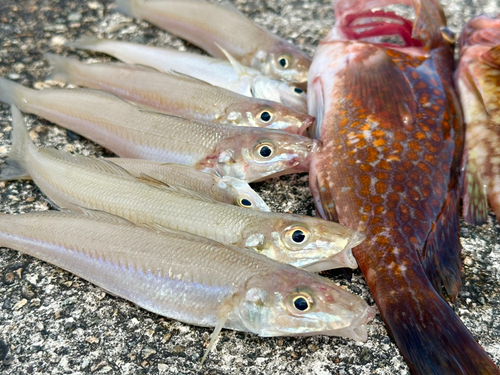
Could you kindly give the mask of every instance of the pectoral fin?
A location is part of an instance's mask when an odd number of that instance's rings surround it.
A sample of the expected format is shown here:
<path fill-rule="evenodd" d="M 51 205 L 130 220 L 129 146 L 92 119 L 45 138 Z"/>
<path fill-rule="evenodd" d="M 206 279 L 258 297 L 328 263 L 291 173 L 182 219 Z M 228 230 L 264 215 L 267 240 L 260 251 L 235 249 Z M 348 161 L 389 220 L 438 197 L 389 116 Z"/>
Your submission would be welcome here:
<path fill-rule="evenodd" d="M 477 168 L 474 151 L 472 151 L 467 157 L 464 180 L 462 195 L 463 203 L 463 215 L 464 219 L 468 224 L 477 225 L 481 225 L 487 222 L 488 211 L 487 188 Z"/>
<path fill-rule="evenodd" d="M 207 348 L 203 357 L 202 357 L 200 365 L 204 365 L 203 364 L 212 348 L 214 347 L 218 339 L 219 334 L 228 318 L 229 315 L 233 308 L 232 304 L 228 303 L 223 305 L 220 311 L 219 311 L 217 324 L 211 336 L 209 344 Z"/>

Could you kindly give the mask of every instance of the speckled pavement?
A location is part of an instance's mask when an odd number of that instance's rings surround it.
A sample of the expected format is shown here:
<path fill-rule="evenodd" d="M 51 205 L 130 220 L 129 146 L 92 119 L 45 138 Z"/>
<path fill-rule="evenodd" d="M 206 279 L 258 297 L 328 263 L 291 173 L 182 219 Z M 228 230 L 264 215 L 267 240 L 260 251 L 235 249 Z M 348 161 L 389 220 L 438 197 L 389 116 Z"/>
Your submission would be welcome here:
<path fill-rule="evenodd" d="M 0 251 L 0 374 L 189 374 L 408 374 L 407 367 L 384 327 L 379 315 L 369 327 L 369 340 L 365 343 L 357 343 L 346 339 L 322 336 L 307 338 L 261 338 L 256 335 L 224 330 L 216 347 L 201 369 L 199 363 L 212 329 L 194 327 L 158 316 L 112 296 L 83 280 L 57 268 L 3 247 Z M 50 69 L 41 54 L 46 51 L 74 55 L 63 44 L 85 34 L 184 49 L 196 49 L 150 25 L 113 12 L 110 0 L 0 0 L 0 76 L 9 78 L 30 87 L 42 88 L 56 84 L 44 81 Z M 478 228 L 462 225 L 464 284 L 454 309 L 495 362 L 500 365 L 500 227 L 491 215 L 488 225 Z M 333 23 L 333 11 L 329 0 L 231 0 L 235 5 L 258 23 L 293 41 L 312 55 L 320 39 L 324 37 Z M 254 185 L 273 210 L 313 215 L 314 209 L 306 175 L 297 175 Z M 107 151 L 75 134 L 32 116 L 27 116 L 32 137 L 40 144 L 86 155 L 111 155 Z M 34 184 L 28 181 L 0 183 L 1 212 L 17 213 L 48 209 L 49 205 Z M 466 21 L 481 13 L 497 14 L 500 10 L 498 0 L 447 0 L 443 2 L 452 31 L 457 32 Z M 364 280 L 358 270 L 349 284 L 339 272 L 328 272 L 329 276 L 349 290 L 374 304 Z M 0 156 L 4 158 L 10 147 L 10 108 L 0 104 Z M 77 52 L 81 59 L 109 60 L 104 55 Z"/>

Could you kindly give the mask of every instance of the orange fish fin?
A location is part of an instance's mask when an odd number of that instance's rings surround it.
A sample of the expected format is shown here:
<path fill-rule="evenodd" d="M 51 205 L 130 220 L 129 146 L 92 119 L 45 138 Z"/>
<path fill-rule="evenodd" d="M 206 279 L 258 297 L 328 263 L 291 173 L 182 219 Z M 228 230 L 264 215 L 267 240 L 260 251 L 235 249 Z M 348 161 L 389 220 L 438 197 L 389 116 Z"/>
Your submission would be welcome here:
<path fill-rule="evenodd" d="M 428 283 L 418 279 L 412 279 L 412 289 L 411 298 L 406 294 L 404 300 L 396 293 L 393 299 L 381 309 L 381 313 L 391 334 L 410 368 L 411 374 L 441 375 L 446 374 L 455 374 L 500 375 L 500 371 L 488 355 L 475 340 L 456 314 L 446 302 L 436 294 Z M 390 291 L 384 291 L 387 295 Z"/>
<path fill-rule="evenodd" d="M 336 211 L 335 204 L 333 197 L 329 188 L 325 186 L 320 184 L 321 176 L 318 176 L 316 170 L 319 169 L 313 167 L 310 169 L 309 180 L 310 189 L 314 198 L 316 210 L 317 215 L 323 219 L 338 222 L 338 216 Z"/>
<path fill-rule="evenodd" d="M 461 246 L 459 240 L 459 224 L 457 215 L 460 196 L 459 189 L 454 189 L 449 192 L 443 209 L 435 223 L 433 229 L 429 235 L 421 257 L 423 267 L 429 280 L 439 294 L 443 296 L 442 289 L 443 285 L 447 294 L 452 301 L 456 300 L 461 284 L 461 262 L 460 258 Z"/>
<path fill-rule="evenodd" d="M 488 212 L 487 187 L 483 182 L 480 174 L 477 168 L 474 150 L 473 150 L 465 157 L 467 158 L 465 171 L 462 195 L 463 203 L 463 218 L 468 224 L 475 225 L 481 225 L 487 222 Z"/>
<path fill-rule="evenodd" d="M 493 47 L 492 48 L 481 55 L 481 59 L 488 64 L 495 68 L 500 68 L 500 45 Z"/>
<path fill-rule="evenodd" d="M 413 4 L 417 5 L 416 14 L 416 18 L 411 37 L 420 39 L 424 43 L 427 50 L 438 47 L 443 42 L 442 28 L 446 26 L 446 18 L 443 10 L 438 0 L 413 0 Z"/>
<path fill-rule="evenodd" d="M 345 73 L 345 85 L 347 97 L 352 96 L 353 105 L 364 108 L 373 114 L 381 115 L 392 120 L 401 122 L 403 126 L 413 123 L 416 116 L 417 105 L 413 93 L 411 85 L 403 73 L 396 64 L 386 53 L 382 48 L 374 47 L 363 57 L 357 56 L 349 61 Z"/>

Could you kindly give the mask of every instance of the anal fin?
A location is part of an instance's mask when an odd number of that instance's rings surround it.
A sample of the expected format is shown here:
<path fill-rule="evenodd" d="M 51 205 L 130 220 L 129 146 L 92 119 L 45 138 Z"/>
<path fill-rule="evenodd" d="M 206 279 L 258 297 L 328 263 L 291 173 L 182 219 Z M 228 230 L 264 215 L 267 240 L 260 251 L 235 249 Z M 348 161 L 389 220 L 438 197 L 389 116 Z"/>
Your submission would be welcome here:
<path fill-rule="evenodd" d="M 438 293 L 443 297 L 442 287 L 444 286 L 445 290 L 451 301 L 455 301 L 461 286 L 461 262 L 460 258 L 461 246 L 459 239 L 458 204 L 461 195 L 458 188 L 448 192 L 447 199 L 442 211 L 436 221 L 433 229 L 429 235 L 421 257 L 423 267 L 430 282 Z"/>

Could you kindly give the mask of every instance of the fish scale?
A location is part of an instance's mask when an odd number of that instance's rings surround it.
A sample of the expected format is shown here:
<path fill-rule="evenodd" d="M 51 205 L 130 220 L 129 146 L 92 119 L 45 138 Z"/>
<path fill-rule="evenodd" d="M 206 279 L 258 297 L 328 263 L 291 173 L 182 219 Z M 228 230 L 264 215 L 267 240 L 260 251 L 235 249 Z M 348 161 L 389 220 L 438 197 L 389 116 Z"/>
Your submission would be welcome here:
<path fill-rule="evenodd" d="M 452 50 L 442 35 L 443 20 L 436 1 L 420 1 L 412 36 L 420 39 L 403 46 L 372 43 L 378 32 L 383 36 L 387 35 L 380 21 L 366 22 L 364 26 L 371 39 L 367 42 L 344 30 L 349 28 L 348 18 L 366 17 L 364 6 L 378 6 L 389 1 L 377 2 L 336 1 L 336 25 L 318 48 L 310 71 L 308 97 L 311 110 L 322 121 L 314 133 L 324 144 L 311 166 L 310 184 L 320 214 L 366 234 L 368 239 L 353 250 L 387 327 L 405 358 L 413 374 L 499 374 L 498 369 L 443 299 L 443 287 L 452 300 L 456 299 L 461 283 L 460 243 L 457 215 L 460 191 L 460 173 L 463 144 L 463 126 L 456 97 L 451 84 Z M 383 17 L 398 19 L 397 15 L 386 12 Z"/>

